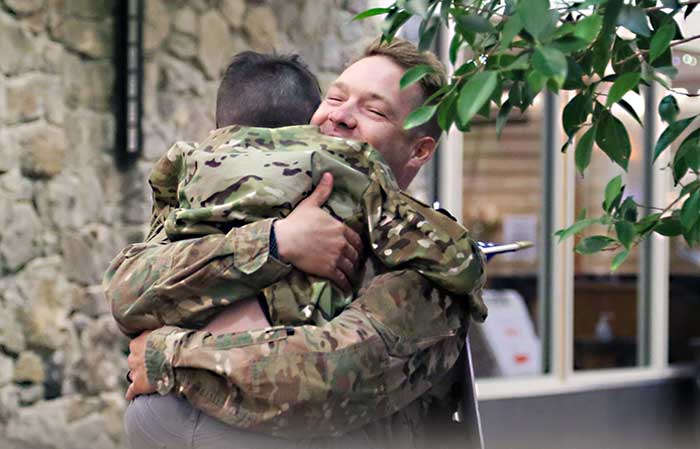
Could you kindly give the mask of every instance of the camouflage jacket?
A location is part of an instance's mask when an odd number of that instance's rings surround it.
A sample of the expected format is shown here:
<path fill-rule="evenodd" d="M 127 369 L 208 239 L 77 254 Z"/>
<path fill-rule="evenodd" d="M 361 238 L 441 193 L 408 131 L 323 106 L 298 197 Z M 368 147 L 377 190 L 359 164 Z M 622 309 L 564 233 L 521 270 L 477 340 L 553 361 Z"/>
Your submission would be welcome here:
<path fill-rule="evenodd" d="M 161 394 L 175 393 L 184 396 L 196 407 L 232 426 L 297 440 L 340 435 L 362 428 L 379 447 L 409 448 L 414 446 L 432 400 L 455 401 L 445 393 L 453 381 L 452 372 L 464 343 L 467 320 L 462 302 L 454 300 L 434 287 L 423 277 L 412 271 L 397 271 L 375 277 L 355 302 L 324 326 L 279 326 L 261 330 L 214 336 L 208 332 L 169 326 L 154 331 L 148 338 L 146 360 L 149 379 Z M 396 412 L 406 427 L 398 430 Z"/>
<path fill-rule="evenodd" d="M 283 218 L 311 192 L 324 172 L 334 174 L 334 190 L 324 207 L 365 238 L 377 260 L 388 269 L 403 268 L 414 269 L 449 292 L 469 299 L 473 317 L 482 322 L 486 313 L 476 282 L 481 272 L 473 244 L 465 228 L 400 191 L 390 170 L 379 153 L 367 144 L 321 135 L 315 126 L 298 126 L 273 129 L 232 126 L 214 131 L 202 144 L 178 143 L 154 166 L 150 179 L 157 209 L 168 210 L 163 229 L 171 241 L 196 236 L 229 232 L 230 228 L 270 218 Z M 353 299 L 328 282 L 293 269 L 286 277 L 263 290 L 273 324 L 325 323 L 346 307 Z M 352 282 L 357 287 L 361 280 L 355 277 Z"/>
<path fill-rule="evenodd" d="M 361 298 L 336 319 L 323 326 L 281 327 L 218 337 L 184 328 L 198 328 L 220 307 L 239 299 L 249 297 L 293 273 L 292 269 L 269 255 L 269 236 L 272 218 L 228 229 L 213 225 L 218 231 L 202 237 L 171 242 L 167 236 L 179 227 L 175 215 L 185 212 L 173 191 L 159 190 L 167 176 L 179 175 L 177 171 L 162 170 L 150 177 L 157 195 L 151 231 L 147 242 L 128 246 L 112 263 L 105 276 L 106 293 L 111 302 L 113 313 L 123 331 L 133 334 L 167 324 L 181 327 L 164 327 L 151 335 L 147 360 L 149 377 L 163 394 L 173 391 L 184 395 L 197 407 L 231 424 L 285 436 L 298 436 L 299 427 L 292 424 L 314 423 L 316 434 L 337 434 L 387 415 L 416 399 L 442 379 L 461 348 L 460 321 L 469 306 L 463 298 L 455 302 L 462 308 L 441 326 L 432 319 L 447 313 L 407 307 L 385 308 L 401 299 L 428 297 L 429 287 L 411 288 L 403 279 L 395 278 L 390 288 L 369 289 L 363 297 L 380 304 L 371 317 Z M 475 274 L 471 291 L 478 293 L 483 282 L 483 261 L 478 250 L 470 259 L 470 271 Z M 394 213 L 378 220 L 384 238 L 396 238 L 402 229 Z M 448 228 L 468 242 L 466 231 L 450 220 Z M 425 325 L 412 330 L 403 324 L 420 322 L 434 329 L 436 333 L 425 332 Z M 432 301 L 433 307 L 456 304 L 443 296 Z M 261 387 L 259 374 L 245 380 L 251 371 L 265 374 L 265 388 Z M 409 204 L 433 213 L 430 209 L 401 194 Z M 377 310 L 393 310 L 388 318 Z M 208 218 L 195 225 L 212 225 Z M 286 373 L 301 371 L 287 380 Z M 434 231 L 427 238 L 440 236 Z M 449 220 L 440 214 L 437 220 Z M 396 346 L 404 348 L 397 355 Z M 159 180 L 158 173 L 168 174 Z"/>

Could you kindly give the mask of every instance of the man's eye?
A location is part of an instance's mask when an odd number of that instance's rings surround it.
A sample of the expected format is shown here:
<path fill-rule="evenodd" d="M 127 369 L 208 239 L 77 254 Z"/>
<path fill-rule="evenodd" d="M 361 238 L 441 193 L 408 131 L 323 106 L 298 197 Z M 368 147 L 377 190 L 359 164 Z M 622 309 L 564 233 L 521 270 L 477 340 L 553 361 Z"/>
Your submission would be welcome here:
<path fill-rule="evenodd" d="M 386 114 L 378 110 L 372 109 L 370 109 L 369 112 L 380 117 L 386 118 Z"/>
<path fill-rule="evenodd" d="M 327 97 L 326 101 L 333 103 L 339 103 L 343 101 L 340 97 Z"/>

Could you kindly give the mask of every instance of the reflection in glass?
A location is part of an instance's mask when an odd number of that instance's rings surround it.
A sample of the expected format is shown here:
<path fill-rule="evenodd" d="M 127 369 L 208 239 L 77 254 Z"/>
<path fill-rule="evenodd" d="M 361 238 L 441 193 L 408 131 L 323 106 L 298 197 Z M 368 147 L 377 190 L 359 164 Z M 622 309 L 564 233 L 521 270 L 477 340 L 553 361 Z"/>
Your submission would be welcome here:
<path fill-rule="evenodd" d="M 542 100 L 539 96 L 525 114 L 513 111 L 499 141 L 496 135 L 495 122 L 478 118 L 473 121 L 471 131 L 464 134 L 463 173 L 463 222 L 470 230 L 476 239 L 497 242 L 508 242 L 526 240 L 537 242 L 541 224 L 543 174 L 541 164 L 543 141 L 543 109 Z M 538 260 L 536 248 L 496 256 L 488 263 L 488 280 L 485 300 L 489 308 L 489 318 L 485 324 L 473 326 L 470 332 L 477 378 L 541 374 L 543 370 L 539 310 L 542 305 L 538 297 Z"/>

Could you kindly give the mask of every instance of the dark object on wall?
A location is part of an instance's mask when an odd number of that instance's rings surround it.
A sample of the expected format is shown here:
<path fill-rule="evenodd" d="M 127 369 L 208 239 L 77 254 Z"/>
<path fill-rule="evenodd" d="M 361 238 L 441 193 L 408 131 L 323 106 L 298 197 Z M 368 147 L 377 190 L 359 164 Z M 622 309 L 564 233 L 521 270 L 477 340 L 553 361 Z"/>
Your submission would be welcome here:
<path fill-rule="evenodd" d="M 115 66 L 114 107 L 116 120 L 115 161 L 118 167 L 123 170 L 127 169 L 140 157 L 143 141 L 142 129 L 143 103 L 143 30 L 144 4 L 143 0 L 127 0 L 115 2 L 114 17 L 114 31 L 115 41 L 114 62 Z"/>

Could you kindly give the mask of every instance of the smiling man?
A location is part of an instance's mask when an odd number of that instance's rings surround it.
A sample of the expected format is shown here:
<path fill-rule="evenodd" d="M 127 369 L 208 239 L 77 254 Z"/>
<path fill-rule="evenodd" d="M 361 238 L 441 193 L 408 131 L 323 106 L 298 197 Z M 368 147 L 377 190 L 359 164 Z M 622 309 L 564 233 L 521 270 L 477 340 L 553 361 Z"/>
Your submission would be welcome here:
<path fill-rule="evenodd" d="M 295 447 L 292 443 L 236 429 L 244 428 L 303 441 L 304 445 L 349 447 L 350 443 L 372 447 L 416 447 L 429 397 L 438 385 L 448 383 L 464 340 L 467 312 L 480 304 L 478 296 L 483 280 L 482 256 L 476 251 L 467 255 L 471 264 L 473 288 L 472 298 L 451 298 L 434 288 L 427 280 L 411 271 L 399 271 L 377 276 L 347 309 L 325 326 L 280 327 L 213 336 L 210 332 L 166 326 L 132 340 L 129 364 L 134 382 L 130 388 L 130 397 L 158 390 L 163 396 L 142 396 L 130 406 L 126 422 L 138 423 L 141 445 L 164 444 L 148 435 L 181 432 L 186 421 L 194 419 L 192 435 L 182 435 L 188 441 L 198 440 L 197 447 L 241 447 Z M 440 67 L 433 56 L 418 52 L 411 44 L 397 39 L 389 45 L 372 45 L 361 59 L 350 66 L 331 87 L 311 121 L 323 134 L 368 142 L 382 154 L 402 189 L 406 187 L 433 153 L 441 131 L 434 121 L 408 132 L 401 127 L 406 116 L 441 86 Z M 271 251 L 258 251 L 247 257 L 235 253 L 237 244 L 245 244 L 244 231 L 232 230 L 226 247 L 233 247 L 234 254 L 201 254 L 198 239 L 176 242 L 156 241 L 126 250 L 107 274 L 107 295 L 122 301 L 135 292 L 150 291 L 150 301 L 159 301 L 159 292 L 181 288 L 193 297 L 180 299 L 198 302 L 208 294 L 203 281 L 217 283 L 216 275 L 225 277 L 228 289 L 249 288 L 256 271 L 267 269 L 269 279 Z M 273 229 L 280 257 L 293 265 L 312 272 L 324 269 L 307 260 L 325 249 L 307 245 L 322 232 L 322 220 L 303 220 L 297 210 L 254 236 L 255 247 L 266 248 L 271 244 L 270 234 Z M 398 83 L 405 70 L 419 64 L 433 64 L 437 74 L 401 91 Z M 159 270 L 155 280 L 138 276 L 140 270 L 159 262 L 171 269 Z M 320 201 L 310 207 L 318 218 L 330 184 L 321 185 Z M 257 317 L 248 327 L 260 329 L 269 325 Z M 307 439 L 348 433 L 342 438 Z M 196 412 L 201 409 L 221 422 Z M 187 402 L 175 395 L 185 397 L 196 409 L 188 408 Z M 135 286 L 134 278 L 144 284 Z"/>

